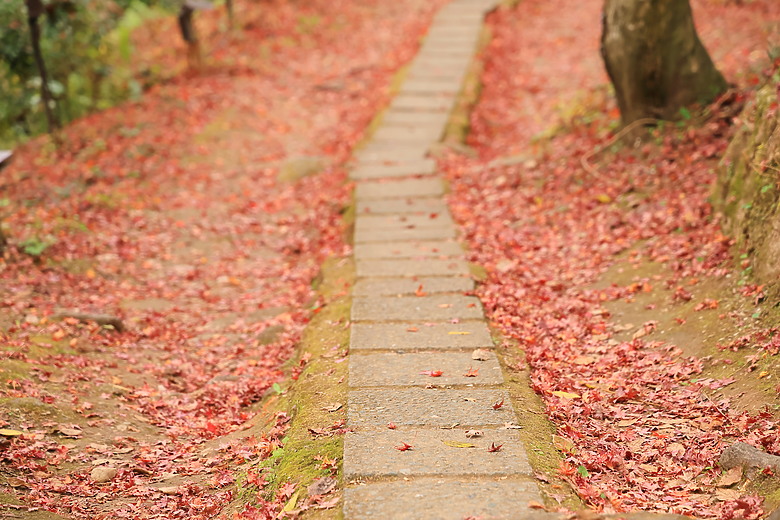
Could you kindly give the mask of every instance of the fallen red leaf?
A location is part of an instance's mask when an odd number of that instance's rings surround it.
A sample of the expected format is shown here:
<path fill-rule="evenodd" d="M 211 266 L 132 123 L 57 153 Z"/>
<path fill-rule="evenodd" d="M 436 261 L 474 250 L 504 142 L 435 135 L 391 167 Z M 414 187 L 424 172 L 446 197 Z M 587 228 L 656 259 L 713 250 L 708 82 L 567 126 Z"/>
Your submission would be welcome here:
<path fill-rule="evenodd" d="M 486 450 L 489 452 L 497 452 L 501 450 L 503 446 L 503 444 L 496 445 L 495 443 L 491 443 L 491 446 Z"/>
<path fill-rule="evenodd" d="M 423 375 L 427 375 L 431 377 L 441 377 L 443 374 L 443 372 L 439 370 L 428 370 L 420 372 Z"/>
<path fill-rule="evenodd" d="M 394 448 L 400 451 L 405 451 L 414 449 L 413 448 L 413 446 L 405 442 L 398 446 L 395 446 Z"/>
<path fill-rule="evenodd" d="M 463 374 L 464 377 L 477 377 L 479 373 L 479 368 L 473 369 L 475 368 L 469 368 L 466 373 Z"/>

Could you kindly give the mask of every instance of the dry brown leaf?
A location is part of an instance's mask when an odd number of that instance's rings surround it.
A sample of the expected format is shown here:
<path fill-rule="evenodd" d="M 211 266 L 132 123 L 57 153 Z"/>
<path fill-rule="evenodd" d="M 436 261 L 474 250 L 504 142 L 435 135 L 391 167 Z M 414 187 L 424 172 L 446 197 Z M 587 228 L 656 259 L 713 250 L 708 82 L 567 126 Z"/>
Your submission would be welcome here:
<path fill-rule="evenodd" d="M 336 479 L 329 477 L 325 477 L 314 480 L 311 485 L 308 486 L 307 490 L 308 496 L 319 495 L 324 495 L 329 493 L 336 487 L 337 483 Z"/>
<path fill-rule="evenodd" d="M 341 498 L 340 496 L 334 496 L 334 497 L 326 501 L 320 503 L 314 506 L 315 509 L 329 509 L 335 507 L 339 502 Z"/>
<path fill-rule="evenodd" d="M 730 489 L 720 488 L 715 491 L 715 496 L 717 500 L 722 501 L 728 501 L 735 500 L 739 499 L 742 494 L 741 492 L 735 489 Z"/>
<path fill-rule="evenodd" d="M 721 475 L 716 484 L 717 487 L 728 487 L 741 481 L 743 474 L 743 470 L 742 466 L 737 466 L 730 469 Z"/>
<path fill-rule="evenodd" d="M 589 356 L 585 355 L 587 356 L 577 356 L 573 361 L 574 364 L 581 365 L 588 365 L 594 363 L 597 359 L 593 356 Z"/>
<path fill-rule="evenodd" d="M 672 456 L 680 457 L 684 455 L 686 450 L 685 446 L 679 443 L 674 442 L 667 446 L 667 450 Z"/>
<path fill-rule="evenodd" d="M 56 431 L 62 435 L 66 437 L 75 438 L 79 438 L 83 433 L 81 429 L 71 427 L 59 426 Z"/>
<path fill-rule="evenodd" d="M 570 440 L 564 437 L 557 435 L 552 436 L 553 441 L 553 445 L 559 450 L 563 452 L 573 453 L 577 452 L 574 443 Z"/>

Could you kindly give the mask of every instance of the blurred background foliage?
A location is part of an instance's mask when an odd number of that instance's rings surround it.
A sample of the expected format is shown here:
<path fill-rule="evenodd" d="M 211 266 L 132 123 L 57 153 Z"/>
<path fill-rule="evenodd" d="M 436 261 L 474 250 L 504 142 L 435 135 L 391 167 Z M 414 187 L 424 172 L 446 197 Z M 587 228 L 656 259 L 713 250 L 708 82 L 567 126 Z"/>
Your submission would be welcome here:
<path fill-rule="evenodd" d="M 45 14 L 39 21 L 42 36 L 41 47 L 49 78 L 49 89 L 55 99 L 53 108 L 59 120 L 65 123 L 93 111 L 109 107 L 120 101 L 140 95 L 147 83 L 154 82 L 155 68 L 151 63 L 140 69 L 132 66 L 133 46 L 132 33 L 151 19 L 174 16 L 180 6 L 180 0 L 44 0 Z M 34 59 L 24 0 L 0 0 L 0 118 L 0 148 L 8 148 L 48 129 L 40 93 L 41 79 Z"/>

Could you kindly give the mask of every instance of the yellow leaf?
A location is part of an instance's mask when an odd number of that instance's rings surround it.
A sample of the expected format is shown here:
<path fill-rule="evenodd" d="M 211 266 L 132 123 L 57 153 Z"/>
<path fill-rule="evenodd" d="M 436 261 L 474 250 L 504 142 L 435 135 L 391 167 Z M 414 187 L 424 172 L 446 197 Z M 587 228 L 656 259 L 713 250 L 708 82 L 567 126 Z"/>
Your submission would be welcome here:
<path fill-rule="evenodd" d="M 606 204 L 612 202 L 612 198 L 609 195 L 601 193 L 603 194 L 600 194 L 595 197 L 597 201 Z"/>
<path fill-rule="evenodd" d="M 552 395 L 566 399 L 580 399 L 581 397 L 579 394 L 561 391 L 553 391 Z"/>
<path fill-rule="evenodd" d="M 576 448 L 574 444 L 571 440 L 561 436 L 557 435 L 553 435 L 552 438 L 554 446 L 559 450 L 565 453 L 576 453 Z"/>
<path fill-rule="evenodd" d="M 448 334 L 451 335 L 467 335 L 471 333 L 467 331 L 466 331 L 449 331 Z"/>
<path fill-rule="evenodd" d="M 444 440 L 443 443 L 448 446 L 458 448 L 472 448 L 476 446 L 474 444 L 455 441 Z"/>
<path fill-rule="evenodd" d="M 593 356 L 577 356 L 573 361 L 574 364 L 581 365 L 586 365 L 591 364 L 597 361 L 597 359 Z"/>
<path fill-rule="evenodd" d="M 0 429 L 0 436 L 11 437 L 13 437 L 23 435 L 24 432 L 18 430 L 8 429 Z"/>
<path fill-rule="evenodd" d="M 290 499 L 281 511 L 277 518 L 280 518 L 284 515 L 282 514 L 290 511 L 294 509 L 297 503 L 297 501 L 301 491 L 299 488 L 291 497 Z"/>

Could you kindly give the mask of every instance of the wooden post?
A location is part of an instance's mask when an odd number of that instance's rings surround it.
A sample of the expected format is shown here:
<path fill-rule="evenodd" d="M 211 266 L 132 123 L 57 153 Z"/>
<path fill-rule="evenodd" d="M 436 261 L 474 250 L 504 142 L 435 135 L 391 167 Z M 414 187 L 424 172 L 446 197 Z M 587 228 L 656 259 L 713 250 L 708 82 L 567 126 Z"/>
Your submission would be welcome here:
<path fill-rule="evenodd" d="M 43 14 L 45 9 L 42 0 L 26 0 L 26 5 L 28 13 L 28 24 L 30 31 L 34 57 L 38 68 L 41 81 L 41 94 L 50 134 L 60 127 L 59 122 L 51 107 L 53 100 L 48 84 L 48 78 L 45 65 L 40 47 L 40 28 L 38 24 L 39 17 Z"/>
<path fill-rule="evenodd" d="M 202 55 L 199 41 L 193 19 L 193 15 L 196 10 L 207 10 L 214 7 L 210 2 L 202 0 L 186 0 L 182 5 L 178 18 L 179 25 L 182 37 L 188 48 L 188 65 L 191 69 L 198 70 L 202 69 Z"/>
<path fill-rule="evenodd" d="M 13 152 L 5 150 L 0 150 L 0 171 L 2 171 L 11 161 L 13 157 Z M 3 231 L 2 227 L 2 223 L 0 220 L 0 257 L 4 253 L 7 246 L 7 240 Z"/>

